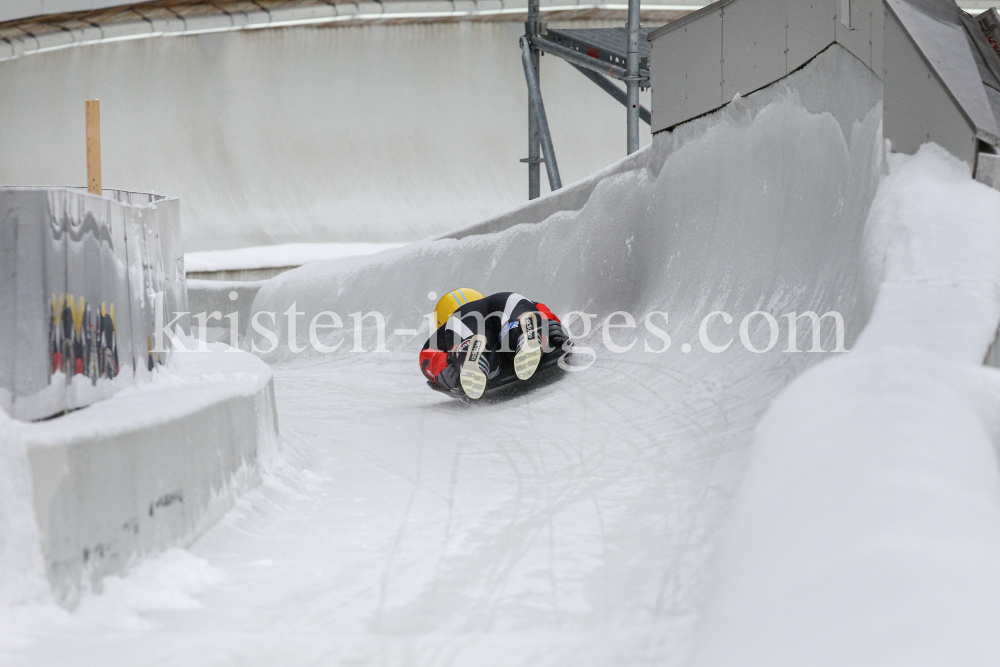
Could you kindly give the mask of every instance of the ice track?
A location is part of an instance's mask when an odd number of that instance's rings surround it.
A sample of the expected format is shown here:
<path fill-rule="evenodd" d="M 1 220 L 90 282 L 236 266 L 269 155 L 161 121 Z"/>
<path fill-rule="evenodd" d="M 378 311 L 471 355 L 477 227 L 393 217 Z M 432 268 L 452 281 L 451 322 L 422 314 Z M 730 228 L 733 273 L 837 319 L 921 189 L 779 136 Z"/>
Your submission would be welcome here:
<path fill-rule="evenodd" d="M 467 285 L 486 292 L 510 288 L 543 300 L 557 312 L 668 311 L 672 347 L 662 355 L 644 351 L 643 340 L 622 356 L 601 349 L 599 331 L 580 342 L 600 350 L 593 367 L 504 402 L 468 407 L 425 389 L 414 359 L 423 337 L 390 340 L 387 354 L 294 354 L 283 347 L 263 357 L 273 364 L 286 463 L 190 550 L 219 576 L 198 579 L 183 603 L 155 601 L 164 559 L 148 562 L 103 596 L 92 596 L 55 641 L 40 637 L 8 664 L 100 665 L 682 665 L 692 652 L 694 628 L 705 603 L 708 565 L 724 517 L 745 470 L 753 428 L 781 387 L 827 354 L 753 354 L 740 346 L 736 326 L 747 312 L 838 311 L 845 317 L 849 348 L 867 320 L 872 301 L 862 252 L 867 211 L 882 173 L 880 85 L 870 72 L 836 45 L 789 79 L 657 140 L 636 159 L 637 169 L 602 179 L 584 208 L 490 235 L 422 242 L 374 256 L 303 267 L 268 281 L 256 298 L 254 310 L 284 312 L 294 300 L 307 322 L 321 310 L 384 312 L 388 329 L 417 326 L 430 306 L 426 293 Z M 713 309 L 733 313 L 736 325 L 710 330 L 717 341 L 736 336 L 736 343 L 723 354 L 709 354 L 697 345 L 699 321 Z M 767 326 L 750 331 L 762 349 Z M 824 330 L 824 349 L 833 348 L 832 330 Z M 151 626 L 138 631 L 123 630 L 137 620 Z"/>
<path fill-rule="evenodd" d="M 705 389 L 706 378 L 632 366 L 597 371 L 583 381 L 572 377 L 506 403 L 469 409 L 425 391 L 414 380 L 412 355 L 394 354 L 376 369 L 352 359 L 276 373 L 288 465 L 191 550 L 223 572 L 223 581 L 200 596 L 200 610 L 146 612 L 160 628 L 136 633 L 89 626 L 33 647 L 31 664 L 74 664 L 82 647 L 106 664 L 469 664 L 677 664 L 701 597 L 702 565 L 742 464 L 743 450 L 765 398 L 784 382 L 779 375 L 766 388 L 740 383 L 720 393 Z M 650 393 L 675 408 L 666 413 L 649 414 Z M 359 388 L 358 372 L 369 377 Z"/>

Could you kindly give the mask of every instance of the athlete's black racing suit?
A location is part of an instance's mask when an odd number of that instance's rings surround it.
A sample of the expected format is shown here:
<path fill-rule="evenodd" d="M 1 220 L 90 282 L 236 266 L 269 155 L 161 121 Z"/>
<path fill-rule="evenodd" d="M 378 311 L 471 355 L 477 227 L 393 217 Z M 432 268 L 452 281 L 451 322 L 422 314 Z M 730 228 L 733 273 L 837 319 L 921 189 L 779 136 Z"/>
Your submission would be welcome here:
<path fill-rule="evenodd" d="M 532 301 L 517 293 L 500 292 L 460 306 L 439 329 L 431 335 L 420 353 L 420 367 L 428 382 L 450 391 L 459 387 L 460 370 L 469 339 L 478 333 L 486 337 L 486 351 L 480 358 L 480 367 L 490 380 L 497 377 L 504 369 L 512 371 L 519 329 L 519 317 L 526 312 L 537 312 L 542 320 L 542 348 L 545 353 L 559 352 L 568 338 L 559 320 L 544 304 Z"/>

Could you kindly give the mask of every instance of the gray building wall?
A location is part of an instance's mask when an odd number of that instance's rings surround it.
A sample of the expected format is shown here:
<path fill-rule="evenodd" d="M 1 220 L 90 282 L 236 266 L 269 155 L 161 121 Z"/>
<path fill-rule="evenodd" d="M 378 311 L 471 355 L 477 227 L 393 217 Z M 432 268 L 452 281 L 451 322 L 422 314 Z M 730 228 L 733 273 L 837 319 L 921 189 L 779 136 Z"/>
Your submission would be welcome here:
<path fill-rule="evenodd" d="M 890 14 L 886 18 L 885 26 L 884 113 L 884 135 L 891 140 L 893 151 L 913 154 L 924 142 L 933 141 L 970 165 L 974 165 L 977 143 L 974 129 L 955 104 L 936 76 L 932 72 L 895 17 Z"/>
<path fill-rule="evenodd" d="M 744 96 L 776 81 L 799 68 L 833 43 L 840 43 L 881 77 L 882 25 L 884 12 L 880 0 L 851 0 L 846 14 L 842 0 L 723 0 L 652 32 L 650 36 L 653 46 L 651 59 L 653 132 L 661 131 L 726 104 L 737 94 Z"/>

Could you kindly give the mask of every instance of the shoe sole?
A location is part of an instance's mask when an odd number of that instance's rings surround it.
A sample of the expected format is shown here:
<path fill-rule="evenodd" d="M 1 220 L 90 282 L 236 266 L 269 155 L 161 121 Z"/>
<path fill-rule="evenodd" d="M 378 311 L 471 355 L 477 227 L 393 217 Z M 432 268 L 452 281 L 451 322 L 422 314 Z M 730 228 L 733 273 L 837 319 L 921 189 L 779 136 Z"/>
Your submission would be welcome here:
<path fill-rule="evenodd" d="M 474 400 L 479 399 L 485 392 L 487 377 L 479 367 L 479 358 L 485 350 L 486 344 L 486 338 L 482 335 L 475 335 L 470 339 L 465 361 L 463 363 L 460 374 L 460 382 L 463 390 L 467 397 Z"/>
<path fill-rule="evenodd" d="M 533 313 L 523 313 L 519 319 L 520 331 L 525 335 L 525 341 L 522 349 L 515 354 L 514 361 L 514 367 L 517 377 L 522 381 L 530 379 L 534 374 L 539 364 L 542 354 L 539 331 L 538 316 Z"/>

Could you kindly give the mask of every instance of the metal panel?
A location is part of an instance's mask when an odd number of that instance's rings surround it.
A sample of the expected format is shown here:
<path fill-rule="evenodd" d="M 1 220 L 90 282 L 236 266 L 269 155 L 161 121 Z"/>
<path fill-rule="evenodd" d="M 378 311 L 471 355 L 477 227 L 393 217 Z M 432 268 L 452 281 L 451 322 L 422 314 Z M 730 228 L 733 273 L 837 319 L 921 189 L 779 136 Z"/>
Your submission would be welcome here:
<path fill-rule="evenodd" d="M 154 335 L 154 294 L 163 290 L 168 309 L 186 310 L 186 282 L 184 278 L 177 200 L 142 194 L 108 191 L 100 198 L 75 188 L 0 188 L 0 408 L 19 419 L 31 420 L 47 417 L 68 409 L 86 406 L 151 373 L 149 347 Z M 162 257 L 168 257 L 169 275 L 165 281 Z M 166 354 L 158 354 L 153 361 L 163 362 Z"/>
<path fill-rule="evenodd" d="M 722 92 L 723 101 L 727 102 L 738 93 L 745 95 L 782 78 L 787 72 L 785 52 L 786 47 L 785 0 L 739 0 L 722 8 L 723 77 Z"/>
<path fill-rule="evenodd" d="M 721 83 L 722 71 L 722 10 L 718 9 L 702 15 L 697 20 L 691 21 L 654 39 L 651 52 L 652 100 L 652 132 L 663 130 L 720 107 L 723 103 Z"/>
<path fill-rule="evenodd" d="M 35 419 L 59 412 L 65 408 L 65 394 L 60 375 L 53 372 L 50 344 L 50 334 L 52 330 L 52 314 L 51 295 L 65 292 L 65 253 L 60 220 L 51 211 L 47 194 L 43 191 L 11 192 L 16 219 L 17 248 L 16 267 L 16 305 L 14 346 L 14 415 L 20 419 Z M 57 385 L 51 384 L 54 376 Z"/>
<path fill-rule="evenodd" d="M 836 11 L 835 4 L 840 0 L 787 0 L 787 71 L 791 72 L 801 67 L 836 40 Z"/>
<path fill-rule="evenodd" d="M 174 198 L 161 198 L 153 204 L 159 228 L 160 254 L 162 259 L 163 285 L 167 310 L 167 320 L 172 320 L 175 314 L 188 311 L 186 281 L 184 266 L 184 256 L 181 232 L 179 199 Z M 185 332 L 190 332 L 190 317 L 185 317 L 178 322 Z"/>
<path fill-rule="evenodd" d="M 975 130 L 921 56 L 891 11 L 885 18 L 884 31 L 885 76 L 883 80 L 884 102 L 884 134 L 895 151 L 913 154 L 925 142 L 934 141 L 967 163 L 972 168 L 975 162 L 976 144 Z"/>
<path fill-rule="evenodd" d="M 835 23 L 837 42 L 846 48 L 860 60 L 871 68 L 872 62 L 872 15 L 876 10 L 881 11 L 881 0 L 839 0 L 834 4 L 837 15 Z M 845 15 L 844 8 L 846 4 L 850 6 L 849 18 Z M 852 27 L 847 27 L 846 22 Z"/>
<path fill-rule="evenodd" d="M 132 321 L 132 342 L 133 362 L 137 380 L 149 378 L 154 369 L 158 358 L 152 351 L 155 344 L 155 297 L 162 283 L 158 264 L 150 254 L 159 246 L 154 234 L 152 239 L 147 239 L 147 230 L 152 234 L 146 219 L 154 213 L 150 209 L 130 207 L 125 210 L 126 239 L 129 271 L 130 306 Z"/>

